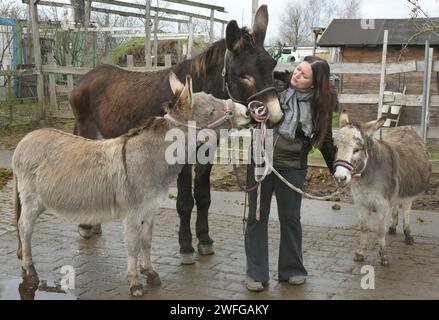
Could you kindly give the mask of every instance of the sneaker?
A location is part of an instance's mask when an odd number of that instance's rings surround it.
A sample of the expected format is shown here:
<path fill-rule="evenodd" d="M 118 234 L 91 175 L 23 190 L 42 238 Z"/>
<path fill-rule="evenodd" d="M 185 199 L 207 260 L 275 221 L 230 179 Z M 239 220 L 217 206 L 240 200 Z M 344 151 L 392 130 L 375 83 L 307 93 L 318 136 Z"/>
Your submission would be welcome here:
<path fill-rule="evenodd" d="M 262 283 L 263 282 L 257 281 L 249 277 L 247 277 L 246 280 L 246 286 L 247 290 L 254 292 L 260 292 L 264 290 L 264 287 Z"/>
<path fill-rule="evenodd" d="M 291 285 L 301 285 L 305 283 L 306 281 L 306 276 L 292 276 L 288 279 L 288 283 Z"/>

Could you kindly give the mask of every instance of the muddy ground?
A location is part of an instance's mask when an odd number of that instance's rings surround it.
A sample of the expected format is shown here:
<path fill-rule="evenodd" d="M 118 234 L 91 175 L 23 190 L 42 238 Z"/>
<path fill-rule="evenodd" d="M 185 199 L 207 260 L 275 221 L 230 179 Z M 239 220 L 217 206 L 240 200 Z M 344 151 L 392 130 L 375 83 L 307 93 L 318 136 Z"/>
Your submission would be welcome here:
<path fill-rule="evenodd" d="M 324 196 L 332 194 L 336 191 L 336 184 L 329 172 L 327 168 L 323 168 L 309 167 L 304 189 L 307 193 L 318 196 Z M 224 165 L 217 165 L 213 167 L 211 181 L 212 179 L 212 189 L 219 191 L 239 191 L 236 181 L 232 166 Z M 439 174 L 432 175 L 428 189 L 413 202 L 413 209 L 435 211 L 439 211 Z M 349 188 L 345 188 L 342 193 L 328 200 L 353 203 Z M 238 166 L 238 175 L 243 183 L 245 180 L 245 166 Z"/>
<path fill-rule="evenodd" d="M 41 127 L 54 127 L 67 132 L 73 132 L 73 120 L 59 120 L 42 125 L 34 124 L 25 126 L 9 127 L 0 129 L 0 148 L 12 149 L 24 136 L 28 132 Z M 327 169 L 323 168 L 309 167 L 305 185 L 305 191 L 311 194 L 319 196 L 324 196 L 333 193 L 336 189 L 336 185 Z M 218 191 L 238 191 L 240 190 L 236 182 L 236 178 L 231 165 L 214 165 L 211 178 L 212 189 Z M 427 191 L 418 197 L 413 204 L 413 209 L 435 211 L 439 211 L 439 174 L 434 174 L 431 178 Z M 352 203 L 352 199 L 348 187 L 343 193 L 331 199 L 333 201 L 347 202 Z M 13 177 L 9 170 L 0 170 L 0 191 L 5 183 Z M 238 175 L 243 183 L 245 180 L 245 172 L 246 168 L 243 164 L 238 167 Z"/>

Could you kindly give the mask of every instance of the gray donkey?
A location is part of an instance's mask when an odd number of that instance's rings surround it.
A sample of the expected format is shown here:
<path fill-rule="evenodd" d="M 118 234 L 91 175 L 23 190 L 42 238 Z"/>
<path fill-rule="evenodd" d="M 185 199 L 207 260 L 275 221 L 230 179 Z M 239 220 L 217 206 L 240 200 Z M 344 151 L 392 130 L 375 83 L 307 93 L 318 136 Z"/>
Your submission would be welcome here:
<path fill-rule="evenodd" d="M 385 236 L 386 224 L 390 211 L 392 211 L 392 223 L 389 229 L 389 233 L 395 234 L 398 221 L 398 210 L 401 206 L 403 214 L 403 228 L 406 244 L 413 244 L 414 240 L 410 233 L 409 215 L 414 198 L 425 190 L 428 185 L 431 172 L 431 167 L 426 147 L 416 132 L 406 127 L 395 128 L 389 135 L 382 140 L 374 139 L 373 134 L 384 124 L 385 118 L 361 124 L 349 123 L 348 115 L 343 111 L 340 115 L 340 129 L 334 136 L 334 140 L 338 149 L 334 165 L 336 169 L 334 177 L 341 186 L 351 183 L 351 192 L 355 203 L 359 209 L 361 235 L 360 244 L 355 255 L 354 261 L 364 261 L 368 231 L 375 230 L 368 225 L 368 218 L 375 210 L 378 217 L 378 225 L 376 230 L 378 237 L 380 259 L 381 265 L 388 265 L 389 261 L 385 250 Z"/>
<path fill-rule="evenodd" d="M 150 256 L 153 222 L 160 198 L 166 196 L 169 185 L 178 175 L 184 164 L 168 164 L 164 157 L 171 142 L 186 151 L 186 157 L 191 157 L 186 147 L 187 139 L 168 142 L 164 135 L 172 128 L 179 127 L 187 138 L 189 120 L 196 121 L 196 128 L 212 128 L 216 133 L 231 126 L 240 127 L 249 123 L 250 118 L 246 107 L 228 100 L 221 100 L 203 92 L 192 93 L 191 78 L 187 77 L 184 86 L 172 72 L 170 82 L 174 96 L 173 101 L 164 106 L 167 116 L 149 118 L 143 125 L 118 138 L 105 140 L 90 140 L 53 129 L 42 129 L 31 132 L 19 142 L 13 156 L 13 167 L 15 183 L 14 195 L 16 212 L 18 242 L 17 256 L 21 259 L 25 277 L 31 281 L 38 280 L 31 253 L 31 236 L 36 219 L 45 210 L 79 223 L 88 224 L 96 224 L 115 219 L 123 219 L 125 245 L 128 253 L 127 272 L 131 294 L 135 296 L 143 296 L 143 289 L 140 283 L 137 268 L 138 257 L 141 252 L 141 273 L 146 275 L 149 283 L 160 283 L 159 277 L 152 267 Z"/>

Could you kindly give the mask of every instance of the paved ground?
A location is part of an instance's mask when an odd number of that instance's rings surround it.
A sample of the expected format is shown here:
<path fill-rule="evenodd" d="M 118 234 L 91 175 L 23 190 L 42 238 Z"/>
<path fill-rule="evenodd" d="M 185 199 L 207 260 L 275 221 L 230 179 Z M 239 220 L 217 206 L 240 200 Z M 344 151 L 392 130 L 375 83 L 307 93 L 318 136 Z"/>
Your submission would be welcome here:
<path fill-rule="evenodd" d="M 249 293 L 244 286 L 245 270 L 245 259 L 242 226 L 243 194 L 214 192 L 210 220 L 211 234 L 215 241 L 215 254 L 211 256 L 197 256 L 197 264 L 190 266 L 180 265 L 177 240 L 178 220 L 174 200 L 169 199 L 157 217 L 154 229 L 152 255 L 153 265 L 162 278 L 161 287 L 145 287 L 144 299 L 222 299 L 226 300 L 243 299 L 439 299 L 439 220 L 439 212 L 412 212 L 412 227 L 416 243 L 412 246 L 406 246 L 400 228 L 397 235 L 388 236 L 390 267 L 379 266 L 374 234 L 369 238 L 370 248 L 365 264 L 373 266 L 375 271 L 375 290 L 363 290 L 360 285 L 362 264 L 355 263 L 352 258 L 359 239 L 355 207 L 342 203 L 342 211 L 331 210 L 332 203 L 306 200 L 303 205 L 303 224 L 304 260 L 310 276 L 306 285 L 295 287 L 277 281 L 277 254 L 279 238 L 279 229 L 274 204 L 270 224 L 270 262 L 271 278 L 268 289 L 261 293 Z M 38 221 L 33 238 L 33 256 L 41 280 L 39 290 L 27 292 L 21 283 L 19 261 L 15 256 L 16 238 L 10 198 L 12 186 L 10 182 L 0 194 L 0 299 L 34 298 L 39 299 L 130 299 L 129 288 L 125 276 L 126 260 L 121 223 L 117 221 L 104 224 L 102 236 L 87 240 L 82 240 L 76 232 L 77 225 L 45 213 Z M 55 285 L 61 282 L 60 268 L 65 265 L 73 266 L 76 273 L 76 289 L 61 294 Z M 175 188 L 169 192 L 175 194 Z"/>

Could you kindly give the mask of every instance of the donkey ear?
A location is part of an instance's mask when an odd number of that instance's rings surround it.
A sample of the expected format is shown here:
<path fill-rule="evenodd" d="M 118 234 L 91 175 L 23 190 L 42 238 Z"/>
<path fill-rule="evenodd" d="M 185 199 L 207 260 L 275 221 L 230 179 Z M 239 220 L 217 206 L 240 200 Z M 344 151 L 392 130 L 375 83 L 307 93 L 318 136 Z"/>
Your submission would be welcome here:
<path fill-rule="evenodd" d="M 186 82 L 176 103 L 175 108 L 176 111 L 181 118 L 187 120 L 192 116 L 193 107 L 192 98 L 192 80 L 190 75 L 186 75 Z"/>
<path fill-rule="evenodd" d="M 362 128 L 368 136 L 369 135 L 373 135 L 373 133 L 381 127 L 385 122 L 387 118 L 386 116 L 382 116 L 380 119 L 371 121 L 366 123 L 362 124 Z"/>
<path fill-rule="evenodd" d="M 182 92 L 184 87 L 184 86 L 180 81 L 174 72 L 171 72 L 169 76 L 169 80 L 171 89 L 174 95 L 178 92 Z"/>
<path fill-rule="evenodd" d="M 346 111 L 344 110 L 343 109 L 340 113 L 339 118 L 339 128 L 343 128 L 345 126 L 349 123 L 349 117 Z"/>
<path fill-rule="evenodd" d="M 235 20 L 231 20 L 227 25 L 226 32 L 226 41 L 227 49 L 233 52 L 238 53 L 241 47 L 242 42 L 242 38 L 241 31 L 236 21 Z"/>
<path fill-rule="evenodd" d="M 258 10 L 255 15 L 255 17 L 252 29 L 254 34 L 256 38 L 256 42 L 259 44 L 263 45 L 265 39 L 268 22 L 269 18 L 268 17 L 268 12 L 267 5 L 262 5 Z"/>

